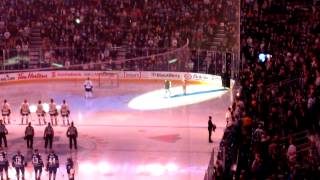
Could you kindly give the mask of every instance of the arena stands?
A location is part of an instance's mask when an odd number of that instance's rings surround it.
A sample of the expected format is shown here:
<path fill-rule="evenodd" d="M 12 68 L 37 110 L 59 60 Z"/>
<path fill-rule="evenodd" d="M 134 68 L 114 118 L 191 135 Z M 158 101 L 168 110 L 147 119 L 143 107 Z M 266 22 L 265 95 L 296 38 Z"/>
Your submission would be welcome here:
<path fill-rule="evenodd" d="M 22 64 L 19 68 L 26 68 L 39 62 L 45 66 L 50 66 L 52 62 L 64 65 L 121 60 L 149 55 L 164 52 L 185 45 L 189 38 L 191 48 L 208 48 L 212 46 L 211 41 L 217 40 L 219 47 L 229 45 L 228 49 L 233 50 L 238 43 L 236 34 L 237 18 L 227 10 L 237 11 L 232 1 L 214 0 L 214 4 L 211 0 L 197 1 L 186 1 L 174 0 L 170 1 L 118 0 L 94 0 L 89 2 L 85 0 L 76 1 L 72 0 L 2 0 L 0 4 L 0 20 L 1 58 L 14 59 L 18 54 Z M 222 40 L 214 36 L 217 31 L 223 21 Z"/>
<path fill-rule="evenodd" d="M 250 1 L 242 1 L 241 8 L 241 54 L 247 64 L 241 74 L 235 99 L 232 106 L 233 125 L 227 128 L 221 143 L 214 178 L 219 179 L 230 179 L 234 176 L 238 179 L 320 179 L 320 169 L 319 157 L 314 139 L 319 133 L 320 84 L 320 71 L 319 67 L 320 53 L 320 11 L 319 2 L 313 1 L 274 1 L 252 0 Z M 259 60 L 259 53 L 270 54 L 265 61 Z"/>

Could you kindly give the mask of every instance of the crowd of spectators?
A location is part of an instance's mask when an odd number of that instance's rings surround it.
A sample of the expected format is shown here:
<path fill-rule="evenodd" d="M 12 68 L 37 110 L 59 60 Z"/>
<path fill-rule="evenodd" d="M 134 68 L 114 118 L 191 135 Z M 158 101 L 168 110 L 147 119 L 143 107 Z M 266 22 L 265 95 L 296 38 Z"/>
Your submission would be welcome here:
<path fill-rule="evenodd" d="M 239 79 L 239 89 L 232 105 L 232 123 L 228 125 L 221 143 L 221 151 L 217 158 L 224 161 L 225 172 L 216 171 L 216 179 L 222 179 L 231 178 L 232 174 L 241 179 L 320 179 L 320 168 L 319 157 L 315 150 L 314 136 L 320 132 L 320 117 L 319 112 L 320 102 L 320 4 L 316 1 L 302 1 L 248 0 L 241 3 L 241 54 L 246 63 Z M 270 54 L 265 61 L 260 61 L 258 57 L 259 53 Z M 221 163 L 218 159 L 217 170 L 221 170 Z"/>
<path fill-rule="evenodd" d="M 226 6 L 233 1 L 213 0 L 161 0 L 157 1 L 137 0 L 25 0 L 2 0 L 0 3 L 0 40 L 1 38 L 0 50 L 6 50 L 8 55 L 13 48 L 16 51 L 23 49 L 27 52 L 31 47 L 32 43 L 32 37 L 37 35 L 37 30 L 41 35 L 41 46 L 32 48 L 41 48 L 41 52 L 45 59 L 55 59 L 56 62 L 69 64 L 106 61 L 118 59 L 124 59 L 148 55 L 167 51 L 176 48 L 185 44 L 188 38 L 192 47 L 197 47 L 208 48 L 202 45 L 208 37 L 213 35 L 216 27 L 218 23 L 227 21 L 229 19 L 236 20 L 231 13 L 226 13 L 227 8 L 234 7 L 234 5 Z M 233 34 L 236 26 L 233 24 L 225 27 Z M 237 9 L 232 9 L 232 13 Z"/>

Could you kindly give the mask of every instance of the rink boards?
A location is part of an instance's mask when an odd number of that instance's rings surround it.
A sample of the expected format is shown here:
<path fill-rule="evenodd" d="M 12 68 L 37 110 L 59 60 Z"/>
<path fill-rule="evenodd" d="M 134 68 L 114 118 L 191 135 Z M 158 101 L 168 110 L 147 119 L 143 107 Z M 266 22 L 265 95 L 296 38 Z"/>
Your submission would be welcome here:
<path fill-rule="evenodd" d="M 184 79 L 189 83 L 204 83 L 211 84 L 217 86 L 222 86 L 222 81 L 221 76 L 205 74 L 198 73 L 180 72 L 168 72 L 146 71 L 36 71 L 34 72 L 30 72 L 8 73 L 0 74 L 0 84 L 6 83 L 23 82 L 43 81 L 62 80 L 83 80 L 89 77 L 94 80 L 103 79 L 110 79 L 122 81 L 125 80 L 147 81 L 154 80 L 164 80 L 181 81 Z"/>

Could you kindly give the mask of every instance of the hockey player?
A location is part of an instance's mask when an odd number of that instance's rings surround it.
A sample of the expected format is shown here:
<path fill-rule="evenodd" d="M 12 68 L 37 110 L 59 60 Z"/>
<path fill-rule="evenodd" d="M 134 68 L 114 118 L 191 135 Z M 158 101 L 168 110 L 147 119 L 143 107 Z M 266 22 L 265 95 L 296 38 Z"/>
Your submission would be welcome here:
<path fill-rule="evenodd" d="M 68 175 L 69 180 L 74 180 L 75 174 L 74 166 L 74 162 L 73 162 L 72 158 L 69 158 L 67 159 L 66 168 Z"/>
<path fill-rule="evenodd" d="M 8 104 L 7 100 L 4 100 L 3 104 L 2 105 L 1 112 L 2 110 L 2 115 L 4 123 L 5 125 L 6 123 L 6 117 L 8 121 L 8 124 L 10 124 L 10 119 L 11 109 L 9 103 Z"/>
<path fill-rule="evenodd" d="M 2 147 L 2 139 L 4 142 L 4 146 L 7 147 L 7 140 L 6 135 L 8 134 L 8 130 L 7 129 L 3 123 L 1 119 L 0 121 L 0 147 Z"/>
<path fill-rule="evenodd" d="M 49 148 L 52 149 L 52 144 L 54 135 L 54 131 L 53 128 L 49 122 L 48 125 L 45 129 L 44 134 L 45 146 L 46 150 L 49 144 Z"/>
<path fill-rule="evenodd" d="M 182 79 L 182 87 L 183 93 L 186 97 L 186 89 L 187 83 L 184 77 Z"/>
<path fill-rule="evenodd" d="M 49 109 L 49 113 L 51 121 L 52 126 L 53 124 L 53 120 L 55 120 L 55 125 L 57 125 L 57 117 L 58 113 L 56 105 L 53 99 L 50 100 Z"/>
<path fill-rule="evenodd" d="M 45 112 L 41 101 L 40 99 L 38 102 L 36 113 L 38 117 L 39 125 L 41 125 L 41 118 L 42 118 L 45 126 L 46 122 L 45 117 Z"/>
<path fill-rule="evenodd" d="M 93 85 L 93 84 L 89 77 L 88 76 L 87 81 L 86 79 L 84 83 L 85 93 L 85 98 L 88 98 L 92 97 Z"/>
<path fill-rule="evenodd" d="M 171 81 L 167 80 L 165 80 L 165 85 L 164 83 L 165 87 L 165 97 L 168 97 L 168 94 L 170 98 L 171 94 L 171 90 L 170 92 L 171 85 Z"/>
<path fill-rule="evenodd" d="M 20 178 L 20 171 L 22 175 L 22 180 L 24 180 L 25 174 L 24 176 L 25 172 L 25 168 L 26 164 L 24 157 L 18 149 L 17 154 L 14 155 L 12 159 L 12 165 L 15 169 L 16 170 L 16 174 L 17 180 L 21 179 Z"/>
<path fill-rule="evenodd" d="M 0 172 L 1 180 L 3 179 L 3 171 L 5 172 L 6 178 L 8 180 L 9 178 L 8 174 L 9 162 L 7 157 L 7 153 L 1 148 L 0 149 Z"/>
<path fill-rule="evenodd" d="M 77 150 L 77 138 L 78 134 L 77 129 L 74 125 L 74 123 L 72 122 L 67 131 L 66 134 L 69 139 L 69 148 L 72 149 L 72 141 L 74 145 L 75 150 L 76 148 Z"/>
<path fill-rule="evenodd" d="M 30 113 L 29 104 L 26 99 L 25 101 L 24 99 L 24 101 L 21 106 L 20 110 L 21 118 L 21 123 L 23 126 L 23 121 L 25 117 L 26 120 L 26 124 L 28 124 L 28 118 Z"/>
<path fill-rule="evenodd" d="M 69 107 L 65 100 L 63 100 L 63 104 L 62 102 L 60 113 L 62 117 L 63 123 L 64 126 L 65 124 L 65 118 L 67 121 L 68 126 L 69 124 L 69 116 L 70 112 Z"/>
<path fill-rule="evenodd" d="M 33 154 L 32 157 L 32 163 L 34 168 L 35 176 L 35 180 L 40 180 L 42 172 L 42 170 L 44 166 L 44 164 L 41 157 L 40 152 L 39 154 L 38 149 L 35 149 Z"/>
<path fill-rule="evenodd" d="M 46 168 L 49 173 L 49 180 L 53 179 L 54 180 L 55 180 L 56 176 L 57 170 L 59 167 L 59 160 L 57 155 L 52 149 L 51 151 L 48 155 L 47 160 L 47 164 Z"/>

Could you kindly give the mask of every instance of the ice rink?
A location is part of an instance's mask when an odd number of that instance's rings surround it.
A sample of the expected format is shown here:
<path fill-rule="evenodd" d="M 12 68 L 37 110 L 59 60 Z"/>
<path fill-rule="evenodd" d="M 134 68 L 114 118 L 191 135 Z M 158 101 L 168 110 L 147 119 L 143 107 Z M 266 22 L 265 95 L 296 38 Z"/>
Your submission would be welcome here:
<path fill-rule="evenodd" d="M 59 106 L 64 98 L 71 108 L 71 119 L 79 131 L 78 150 L 69 150 L 66 134 L 67 126 L 62 125 L 61 117 L 59 115 L 59 125 L 54 127 L 55 135 L 53 146 L 60 158 L 60 166 L 57 176 L 58 180 L 67 179 L 65 164 L 67 157 L 72 157 L 76 164 L 76 180 L 87 180 L 91 179 L 98 180 L 126 180 L 130 179 L 145 180 L 184 180 L 188 179 L 197 180 L 203 179 L 209 161 L 212 148 L 217 148 L 226 124 L 225 119 L 225 112 L 230 103 L 230 91 L 222 88 L 204 84 L 192 85 L 187 87 L 187 96 L 183 95 L 181 86 L 174 83 L 170 98 L 165 96 L 163 81 L 120 81 L 119 87 L 94 87 L 94 97 L 90 99 L 84 99 L 83 81 L 57 81 L 43 82 L 33 82 L 1 84 L 0 101 L 7 99 L 12 108 L 11 124 L 6 126 L 9 132 L 7 151 L 10 159 L 19 148 L 29 161 L 27 168 L 26 179 L 34 179 L 32 173 L 32 166 L 30 161 L 31 151 L 27 151 L 26 144 L 23 138 L 26 125 L 20 125 L 19 108 L 23 100 L 27 99 L 30 104 L 36 104 L 39 99 L 47 103 L 52 97 Z M 47 155 L 44 146 L 43 134 L 45 126 L 39 126 L 36 114 L 32 113 L 32 123 L 36 131 L 35 136 L 34 148 L 38 148 L 43 157 Z M 213 122 L 218 126 L 213 136 L 214 143 L 208 144 L 207 120 L 209 115 L 213 116 Z M 15 172 L 11 168 L 10 173 L 11 178 L 15 180 Z M 48 173 L 44 171 L 42 179 L 46 179 Z M 47 122 L 50 117 L 46 116 Z"/>

